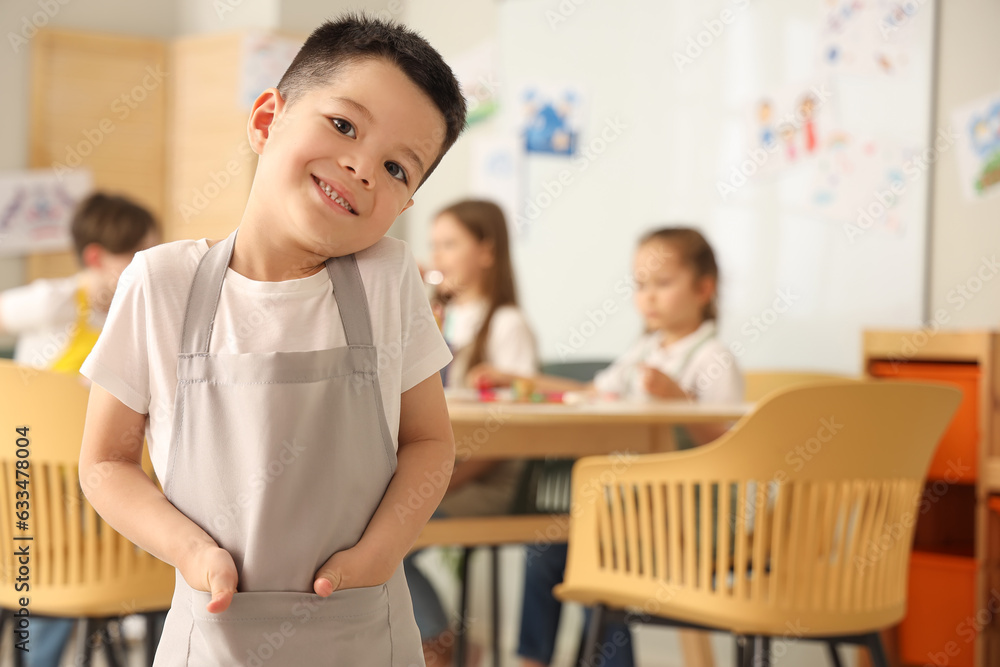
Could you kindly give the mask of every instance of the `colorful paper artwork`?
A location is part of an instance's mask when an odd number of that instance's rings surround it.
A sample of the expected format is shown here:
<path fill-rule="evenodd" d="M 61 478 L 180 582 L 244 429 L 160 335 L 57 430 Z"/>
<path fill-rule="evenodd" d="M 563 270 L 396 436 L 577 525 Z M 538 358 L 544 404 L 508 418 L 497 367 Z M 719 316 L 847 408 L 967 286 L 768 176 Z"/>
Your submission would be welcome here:
<path fill-rule="evenodd" d="M 571 87 L 537 86 L 526 86 L 523 90 L 521 97 L 523 112 L 523 124 L 522 133 L 525 151 L 529 153 L 542 153 L 567 156 L 575 154 L 582 125 L 582 97 L 579 91 Z"/>
<path fill-rule="evenodd" d="M 971 201 L 1000 193 L 1000 92 L 956 110 L 953 114 L 953 128 L 958 136 L 957 156 L 962 189 L 967 199 Z"/>
<path fill-rule="evenodd" d="M 73 246 L 69 228 L 73 212 L 78 202 L 92 190 L 92 177 L 89 170 L 77 169 L 68 171 L 42 170 L 0 172 L 0 255 L 8 256 L 39 252 L 65 251 Z"/>

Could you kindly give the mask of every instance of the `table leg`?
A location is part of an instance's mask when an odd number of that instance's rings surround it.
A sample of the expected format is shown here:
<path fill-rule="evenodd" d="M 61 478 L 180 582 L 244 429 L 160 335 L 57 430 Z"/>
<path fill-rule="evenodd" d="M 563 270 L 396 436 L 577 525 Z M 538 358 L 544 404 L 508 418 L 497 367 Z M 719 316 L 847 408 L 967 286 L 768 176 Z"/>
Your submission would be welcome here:
<path fill-rule="evenodd" d="M 681 629 L 679 633 L 685 667 L 714 667 L 715 663 L 711 646 L 709 633 L 700 631 Z"/>

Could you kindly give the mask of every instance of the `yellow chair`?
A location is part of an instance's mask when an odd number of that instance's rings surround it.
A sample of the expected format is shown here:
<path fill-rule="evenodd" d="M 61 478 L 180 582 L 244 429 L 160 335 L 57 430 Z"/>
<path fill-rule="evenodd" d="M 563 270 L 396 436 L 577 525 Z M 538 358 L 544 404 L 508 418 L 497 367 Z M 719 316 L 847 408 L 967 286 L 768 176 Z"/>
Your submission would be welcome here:
<path fill-rule="evenodd" d="M 106 621 L 128 615 L 169 609 L 174 583 L 174 569 L 135 546 L 105 523 L 83 496 L 79 483 L 78 463 L 89 392 L 77 376 L 23 366 L 7 360 L 0 360 L 0 383 L 3 399 L 0 403 L 0 431 L 5 442 L 0 447 L 0 573 L 0 606 L 9 615 L 22 607 L 20 598 L 27 597 L 29 614 L 88 619 L 88 630 L 96 626 L 106 635 Z M 28 568 L 31 591 L 16 591 L 21 564 L 14 552 L 21 546 L 29 548 Z M 84 664 L 89 664 L 91 644 L 88 640 Z M 144 468 L 151 471 L 147 455 Z M 106 653 L 114 661 L 110 649 Z"/>
<path fill-rule="evenodd" d="M 744 392 L 745 401 L 756 402 L 773 391 L 790 387 L 799 384 L 819 382 L 830 380 L 850 380 L 861 379 L 834 374 L 818 372 L 776 371 L 749 371 L 744 374 L 745 385 Z"/>
<path fill-rule="evenodd" d="M 716 442 L 693 450 L 641 456 L 627 465 L 612 457 L 583 457 L 574 466 L 568 562 L 564 582 L 553 590 L 558 598 L 597 607 L 590 629 L 585 664 L 591 664 L 609 614 L 637 621 L 732 632 L 737 637 L 737 665 L 745 664 L 747 638 L 757 640 L 756 664 L 768 665 L 770 637 L 826 640 L 834 665 L 839 665 L 835 643 L 868 645 L 877 664 L 887 665 L 877 630 L 896 624 L 905 615 L 908 565 L 919 498 L 932 453 L 961 399 L 960 390 L 942 385 L 875 381 L 826 381 L 771 394 Z"/>

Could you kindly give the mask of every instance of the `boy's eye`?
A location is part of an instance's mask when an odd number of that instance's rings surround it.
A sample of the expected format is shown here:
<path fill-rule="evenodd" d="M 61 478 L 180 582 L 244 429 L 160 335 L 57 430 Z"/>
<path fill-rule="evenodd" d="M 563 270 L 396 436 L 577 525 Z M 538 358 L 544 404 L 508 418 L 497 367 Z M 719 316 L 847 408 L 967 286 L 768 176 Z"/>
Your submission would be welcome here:
<path fill-rule="evenodd" d="M 396 163 L 392 162 L 386 162 L 385 167 L 392 177 L 402 181 L 402 182 L 407 183 L 407 179 L 406 174 L 402 167 Z"/>
<path fill-rule="evenodd" d="M 353 138 L 357 135 L 352 124 L 345 120 L 337 118 L 331 118 L 332 122 L 338 131 Z"/>

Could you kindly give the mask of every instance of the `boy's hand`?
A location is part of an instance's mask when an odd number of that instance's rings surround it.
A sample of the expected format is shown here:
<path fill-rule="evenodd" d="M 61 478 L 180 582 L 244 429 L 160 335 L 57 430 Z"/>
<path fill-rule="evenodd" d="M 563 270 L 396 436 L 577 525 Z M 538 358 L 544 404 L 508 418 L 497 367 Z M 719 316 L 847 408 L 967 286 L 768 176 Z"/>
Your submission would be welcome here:
<path fill-rule="evenodd" d="M 646 392 L 652 396 L 662 399 L 685 399 L 689 398 L 685 392 L 668 376 L 657 369 L 647 366 L 642 366 L 642 375 L 643 386 Z"/>
<path fill-rule="evenodd" d="M 181 573 L 187 583 L 197 591 L 211 592 L 212 598 L 206 609 L 211 613 L 218 613 L 227 610 L 237 589 L 238 575 L 233 558 L 229 552 L 215 545 L 200 547 L 179 565 Z"/>
<path fill-rule="evenodd" d="M 389 580 L 398 565 L 373 555 L 364 553 L 356 546 L 333 554 L 315 575 L 314 590 L 320 597 L 327 597 L 335 591 L 339 590 L 380 585 Z"/>

